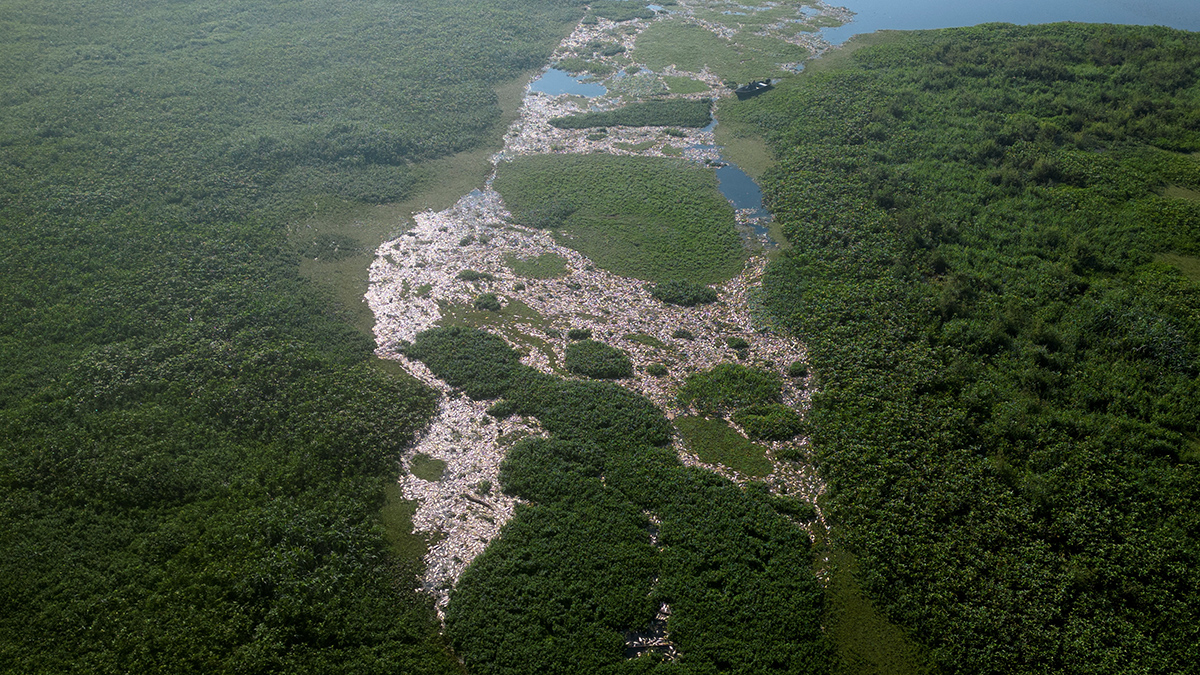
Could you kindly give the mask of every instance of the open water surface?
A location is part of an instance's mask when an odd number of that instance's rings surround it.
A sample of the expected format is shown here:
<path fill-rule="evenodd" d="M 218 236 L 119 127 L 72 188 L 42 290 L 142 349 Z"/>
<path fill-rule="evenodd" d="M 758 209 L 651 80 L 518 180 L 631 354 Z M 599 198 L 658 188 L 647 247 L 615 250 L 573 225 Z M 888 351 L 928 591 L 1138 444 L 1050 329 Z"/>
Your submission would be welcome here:
<path fill-rule="evenodd" d="M 841 44 L 853 35 L 881 30 L 912 30 L 968 26 L 991 22 L 1004 22 L 1018 24 L 1036 24 L 1067 21 L 1077 22 L 1143 25 L 1163 25 L 1185 30 L 1200 31 L 1200 0 L 1003 0 L 987 2 L 966 2 L 962 0 L 842 0 L 841 4 L 857 14 L 853 21 L 841 27 L 822 29 L 821 34 L 833 44 Z"/>
<path fill-rule="evenodd" d="M 607 94 L 607 89 L 602 85 L 583 81 L 564 71 L 550 68 L 540 77 L 532 82 L 530 86 L 531 90 L 554 96 L 565 94 L 571 94 L 591 98 Z"/>

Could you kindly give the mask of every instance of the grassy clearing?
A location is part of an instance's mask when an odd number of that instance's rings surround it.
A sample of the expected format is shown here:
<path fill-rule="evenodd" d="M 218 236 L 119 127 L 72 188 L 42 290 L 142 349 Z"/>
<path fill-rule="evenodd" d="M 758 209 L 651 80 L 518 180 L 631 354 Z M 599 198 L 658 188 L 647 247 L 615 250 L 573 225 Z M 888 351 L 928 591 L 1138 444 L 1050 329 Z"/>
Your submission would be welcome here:
<path fill-rule="evenodd" d="M 831 600 L 824 624 L 838 651 L 840 667 L 837 675 L 917 675 L 930 672 L 917 646 L 908 637 L 900 627 L 890 622 L 872 603 L 855 578 L 857 567 L 855 558 L 847 552 L 830 551 L 829 558 L 832 576 L 828 591 Z"/>
<path fill-rule="evenodd" d="M 776 39 L 739 34 L 734 41 L 726 40 L 701 27 L 673 22 L 659 22 L 648 27 L 637 39 L 633 57 L 655 72 L 673 64 L 679 69 L 697 72 L 707 68 L 726 80 L 745 81 L 757 78 L 776 76 L 783 72 L 777 64 L 804 61 L 809 55 L 807 50 Z"/>
<path fill-rule="evenodd" d="M 517 276 L 530 279 L 549 279 L 563 277 L 566 273 L 566 259 L 554 253 L 546 253 L 535 257 L 523 258 L 512 256 L 507 257 L 505 263 Z"/>
<path fill-rule="evenodd" d="M 411 461 L 411 470 L 413 475 L 422 480 L 433 482 L 442 481 L 445 471 L 447 465 L 445 461 L 428 456 L 428 455 L 417 453 Z"/>
<path fill-rule="evenodd" d="M 714 129 L 717 144 L 723 146 L 722 154 L 723 158 L 735 164 L 753 179 L 757 181 L 765 172 L 776 164 L 773 154 L 756 129 L 730 115 L 723 115 L 721 111 L 726 111 L 738 105 L 740 101 L 732 98 L 724 100 L 718 107 L 717 116 L 720 122 Z"/>
<path fill-rule="evenodd" d="M 1200 283 L 1200 257 L 1175 254 L 1161 254 L 1155 257 L 1161 261 L 1171 265 L 1181 272 L 1194 283 Z"/>
<path fill-rule="evenodd" d="M 707 92 L 710 88 L 706 83 L 692 78 L 679 76 L 665 76 L 663 79 L 671 93 L 681 95 Z"/>
<path fill-rule="evenodd" d="M 745 438 L 723 421 L 689 416 L 676 418 L 674 424 L 682 436 L 686 447 L 706 463 L 722 465 L 747 476 L 764 477 L 772 473 L 773 465 L 766 456 L 766 448 Z"/>
<path fill-rule="evenodd" d="M 649 140 L 634 144 L 633 143 L 617 142 L 613 144 L 615 147 L 632 152 L 640 152 L 653 147 L 659 142 L 655 140 Z"/>
<path fill-rule="evenodd" d="M 537 224 L 554 229 L 557 241 L 588 256 L 598 266 L 618 274 L 651 281 L 688 280 L 705 284 L 725 282 L 740 271 L 745 253 L 734 227 L 733 210 L 718 190 L 714 171 L 683 161 L 662 158 L 575 155 L 523 157 L 501 167 L 494 185 L 513 211 L 516 222 L 523 222 L 529 214 L 557 214 L 552 222 L 541 217 Z"/>
<path fill-rule="evenodd" d="M 414 533 L 412 519 L 417 507 L 417 501 L 404 499 L 399 483 L 392 483 L 385 488 L 385 503 L 380 512 L 380 521 L 383 526 L 386 539 L 393 553 L 403 559 L 419 560 L 428 552 L 428 542 L 425 537 Z"/>
<path fill-rule="evenodd" d="M 1171 198 L 1191 200 L 1192 201 L 1200 201 L 1200 192 L 1179 186 L 1168 186 L 1164 191 L 1164 196 Z"/>
<path fill-rule="evenodd" d="M 379 244 L 400 234 L 411 226 L 413 213 L 431 209 L 437 211 L 450 207 L 460 198 L 483 183 L 491 172 L 490 156 L 502 145 L 502 133 L 517 115 L 525 87 L 533 70 L 499 84 L 495 89 L 503 114 L 486 146 L 422 163 L 419 180 L 410 197 L 398 202 L 376 206 L 349 203 L 328 198 L 313 203 L 312 210 L 289 227 L 289 242 L 299 248 L 323 237 L 355 240 L 359 244 L 350 254 L 335 258 L 323 257 L 318 260 L 302 256 L 300 263 L 301 275 L 332 291 L 340 307 L 354 326 L 367 335 L 372 335 L 374 317 L 364 298 L 367 289 L 369 265 Z"/>

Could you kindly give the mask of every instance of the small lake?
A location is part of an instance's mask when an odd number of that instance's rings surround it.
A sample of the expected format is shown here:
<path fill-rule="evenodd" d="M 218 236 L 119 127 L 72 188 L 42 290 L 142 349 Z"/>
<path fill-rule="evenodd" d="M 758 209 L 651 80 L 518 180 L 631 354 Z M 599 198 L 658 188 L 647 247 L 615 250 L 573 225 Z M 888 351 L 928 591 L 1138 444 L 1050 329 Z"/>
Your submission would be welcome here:
<path fill-rule="evenodd" d="M 998 2 L 964 2 L 960 0 L 846 0 L 843 4 L 856 14 L 852 22 L 840 27 L 822 29 L 821 34 L 833 44 L 840 44 L 855 34 L 885 30 L 910 30 L 968 26 L 990 22 L 1005 22 L 1017 24 L 1036 24 L 1066 21 L 1142 25 L 1163 25 L 1185 30 L 1200 31 L 1200 3 L 1195 0 L 1005 0 Z"/>
<path fill-rule="evenodd" d="M 607 89 L 603 85 L 583 81 L 564 71 L 552 68 L 546 71 L 542 76 L 532 82 L 530 86 L 531 90 L 554 96 L 565 94 L 571 94 L 589 98 L 601 96 L 607 94 Z"/>

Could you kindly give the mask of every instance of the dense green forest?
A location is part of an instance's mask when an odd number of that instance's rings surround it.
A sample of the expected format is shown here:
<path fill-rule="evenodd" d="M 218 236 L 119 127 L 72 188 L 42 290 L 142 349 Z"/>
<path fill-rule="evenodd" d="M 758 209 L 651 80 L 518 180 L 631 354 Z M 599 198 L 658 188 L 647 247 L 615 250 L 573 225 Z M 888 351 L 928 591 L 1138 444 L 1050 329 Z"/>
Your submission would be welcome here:
<path fill-rule="evenodd" d="M 718 115 L 756 126 L 773 146 L 779 164 L 765 178 L 764 195 L 792 246 L 767 272 L 764 302 L 775 320 L 807 342 L 818 389 L 808 421 L 821 468 L 830 485 L 824 504 L 836 547 L 858 556 L 861 580 L 888 616 L 927 645 L 937 670 L 954 673 L 1185 673 L 1200 663 L 1200 282 L 1200 81 L 1200 35 L 1168 29 L 1060 24 L 1036 27 L 998 25 L 901 35 L 854 52 L 842 68 L 798 78 L 755 100 L 722 105 Z"/>
<path fill-rule="evenodd" d="M 502 489 L 525 500 L 497 539 L 467 568 L 451 596 L 446 616 L 447 635 L 471 672 L 503 674 L 562 673 L 829 673 L 832 650 L 821 628 L 825 595 L 811 570 L 809 534 L 791 516 L 804 513 L 799 501 L 770 494 L 761 483 L 743 487 L 706 470 L 684 467 L 670 446 L 671 424 L 649 400 L 610 382 L 558 379 L 521 364 L 518 355 L 500 337 L 473 329 L 450 327 L 424 331 L 405 350 L 445 381 L 475 399 L 501 399 L 490 411 L 494 416 L 535 416 L 550 437 L 524 439 L 509 451 L 499 472 Z M 649 631 L 662 604 L 670 606 L 670 642 L 678 652 L 672 660 L 653 648 L 639 655 L 625 652 L 628 634 Z M 726 381 L 722 391 L 739 400 L 757 395 L 737 393 L 739 382 Z"/>
<path fill-rule="evenodd" d="M 412 591 L 421 547 L 407 538 L 400 505 L 389 534 L 379 516 L 401 447 L 434 411 L 433 394 L 409 378 L 372 364 L 373 341 L 349 328 L 325 292 L 301 281 L 287 227 L 305 205 L 333 200 L 373 203 L 411 195 L 423 187 L 422 161 L 498 140 L 496 84 L 543 62 L 583 10 L 570 0 L 446 3 L 423 0 L 131 2 L 2 0 L 0 9 L 0 317 L 0 672 L 459 672 L 426 598 Z"/>

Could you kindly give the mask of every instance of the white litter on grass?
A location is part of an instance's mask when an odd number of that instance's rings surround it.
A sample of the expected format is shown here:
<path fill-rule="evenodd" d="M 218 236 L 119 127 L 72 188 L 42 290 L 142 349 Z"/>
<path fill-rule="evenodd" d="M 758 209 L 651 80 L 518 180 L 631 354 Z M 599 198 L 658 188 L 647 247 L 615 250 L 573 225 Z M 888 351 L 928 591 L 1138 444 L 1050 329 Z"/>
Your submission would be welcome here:
<path fill-rule="evenodd" d="M 368 302 L 377 320 L 374 329 L 379 356 L 398 361 L 407 371 L 443 393 L 438 415 L 402 458 L 407 473 L 399 480 L 404 498 L 417 501 L 413 530 L 431 538 L 422 585 L 435 596 L 440 615 L 462 572 L 511 518 L 518 501 L 499 492 L 499 467 L 507 448 L 517 437 L 542 434 L 534 419 L 494 420 L 485 411 L 496 401 L 471 401 L 434 376 L 423 364 L 406 358 L 399 351 L 419 333 L 437 325 L 447 311 L 467 312 L 478 295 L 492 292 L 510 311 L 489 315 L 488 326 L 522 354 L 522 362 L 541 371 L 560 375 L 569 328 L 588 328 L 594 337 L 629 352 L 636 374 L 618 383 L 649 398 L 670 418 L 695 412 L 680 406 L 675 393 L 686 376 L 726 362 L 738 362 L 784 375 L 783 403 L 803 412 L 810 404 L 805 382 L 786 377 L 789 365 L 806 357 L 802 344 L 767 329 L 752 316 L 753 296 L 767 264 L 764 255 L 751 256 L 741 274 L 716 287 L 718 302 L 689 308 L 667 305 L 650 296 L 645 282 L 601 271 L 585 256 L 556 242 L 551 233 L 510 224 L 508 211 L 488 180 L 488 185 L 463 197 L 449 210 L 413 214 L 414 226 L 403 235 L 380 246 L 369 271 Z M 668 146 L 689 146 L 684 157 L 700 162 L 720 160 L 711 131 L 684 129 L 682 138 L 665 134 L 662 128 L 611 128 L 603 139 L 587 130 L 559 130 L 548 123 L 551 118 L 585 111 L 576 97 L 527 91 L 519 116 L 507 132 L 503 150 L 492 158 L 496 164 L 520 155 L 599 152 L 662 157 Z M 775 490 L 814 502 L 825 486 L 810 465 L 778 459 L 782 450 L 806 452 L 807 440 L 766 443 L 775 470 L 765 481 Z M 551 254 L 565 261 L 564 275 L 553 279 L 519 278 L 508 265 L 510 259 L 526 259 Z M 593 26 L 580 25 L 556 50 L 556 58 L 568 56 L 574 48 L 598 39 L 612 39 L 615 25 L 603 19 Z M 442 480 L 421 480 L 409 471 L 417 454 L 446 462 Z M 725 467 L 704 463 L 675 441 L 683 463 L 703 467 L 740 482 L 752 480 Z M 669 68 L 664 74 L 693 77 L 714 87 L 706 96 L 731 95 L 710 72 L 692 73 Z M 743 338 L 751 347 L 741 354 L 726 345 L 729 338 Z M 656 378 L 645 371 L 652 363 L 667 366 L 668 375 Z M 636 31 L 618 38 L 632 52 Z M 481 273 L 474 281 L 457 278 L 464 269 Z M 592 103 L 599 108 L 617 104 L 612 97 Z M 623 23 L 644 30 L 648 20 Z M 628 148 L 648 141 L 656 142 L 638 151 Z M 748 213 L 739 213 L 739 223 L 749 224 Z"/>

